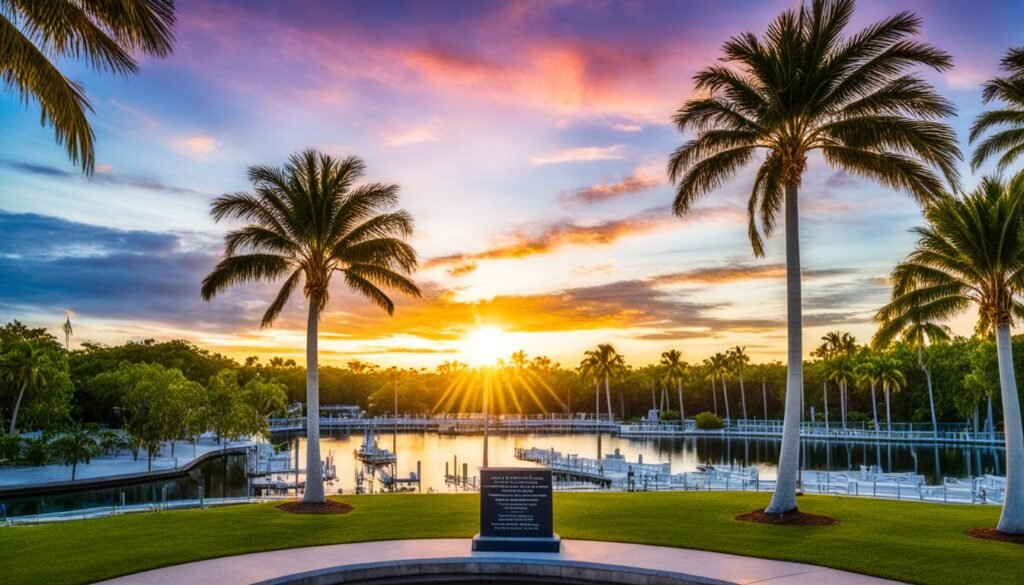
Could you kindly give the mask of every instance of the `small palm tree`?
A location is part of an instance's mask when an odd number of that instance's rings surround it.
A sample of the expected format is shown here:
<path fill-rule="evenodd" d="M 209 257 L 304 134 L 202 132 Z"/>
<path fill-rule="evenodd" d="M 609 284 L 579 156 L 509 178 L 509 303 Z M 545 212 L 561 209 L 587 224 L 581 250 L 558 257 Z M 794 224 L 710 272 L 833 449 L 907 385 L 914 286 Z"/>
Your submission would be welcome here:
<path fill-rule="evenodd" d="M 901 390 L 906 384 L 906 380 L 904 374 L 899 370 L 898 363 L 890 356 L 882 356 L 879 358 L 877 368 L 878 381 L 882 386 L 886 409 L 887 434 L 891 435 L 891 420 L 890 393 Z"/>
<path fill-rule="evenodd" d="M 587 357 L 591 360 L 592 374 L 596 380 L 603 380 L 605 389 L 609 420 L 614 422 L 610 393 L 610 381 L 618 377 L 625 368 L 624 358 L 609 344 L 599 344 L 596 349 L 586 352 Z"/>
<path fill-rule="evenodd" d="M 868 350 L 864 350 L 859 356 L 854 371 L 858 387 L 862 389 L 870 388 L 874 429 L 877 432 L 879 428 L 877 408 L 877 402 L 876 391 L 879 380 L 880 373 L 879 360 L 878 356 L 869 352 Z"/>
<path fill-rule="evenodd" d="M 22 402 L 26 392 L 41 388 L 49 382 L 43 362 L 46 358 L 42 349 L 30 340 L 23 340 L 14 344 L 12 349 L 0 363 L 0 383 L 7 384 L 17 389 L 17 395 L 12 412 L 8 434 L 14 436 L 17 430 L 17 420 Z"/>
<path fill-rule="evenodd" d="M 75 482 L 77 471 L 77 464 L 82 463 L 89 464 L 92 458 L 100 454 L 102 450 L 98 428 L 93 425 L 85 425 L 77 423 L 55 437 L 49 444 L 50 448 L 55 452 L 56 459 L 65 465 L 71 465 L 71 480 Z"/>
<path fill-rule="evenodd" d="M 993 78 L 984 84 L 983 95 L 983 103 L 987 104 L 996 101 L 1005 103 L 1004 108 L 983 112 L 977 117 L 970 131 L 969 140 L 974 143 L 992 130 L 997 130 L 979 143 L 971 158 L 971 166 L 975 171 L 987 160 L 994 156 L 1001 154 L 997 167 L 1001 173 L 1018 159 L 1024 150 L 1024 48 L 1009 49 L 1002 59 L 1001 66 L 1007 75 Z"/>
<path fill-rule="evenodd" d="M 737 369 L 741 395 L 741 400 L 743 419 L 747 419 L 747 410 L 745 398 L 745 392 L 743 376 L 743 371 L 744 365 L 750 363 L 750 358 L 745 352 L 745 347 L 737 346 L 728 351 L 729 363 Z"/>
<path fill-rule="evenodd" d="M 766 512 L 782 514 L 796 509 L 803 359 L 798 196 L 809 153 L 817 150 L 829 166 L 905 191 L 922 203 L 932 202 L 944 191 L 940 174 L 955 187 L 959 182 L 956 163 L 960 156 L 954 131 L 938 120 L 952 115 L 955 107 L 911 69 L 918 65 L 944 71 L 953 65 L 949 54 L 911 38 L 919 33 L 921 22 L 916 15 L 904 12 L 874 24 L 850 37 L 843 34 L 854 13 L 854 0 L 814 0 L 773 19 L 762 39 L 749 32 L 732 38 L 724 45 L 725 61 L 731 65 L 712 65 L 695 75 L 697 97 L 686 102 L 673 118 L 679 131 L 696 135 L 677 149 L 669 159 L 668 174 L 677 188 L 673 211 L 681 217 L 689 213 L 700 198 L 716 189 L 743 167 L 760 159 L 748 205 L 749 237 L 755 255 L 764 256 L 763 238 L 771 235 L 781 214 L 786 231 L 788 361 L 784 427 L 776 488 Z"/>
<path fill-rule="evenodd" d="M 318 322 L 329 301 L 329 287 L 333 275 L 339 272 L 348 287 L 392 315 L 396 306 L 385 291 L 393 290 L 416 298 L 421 291 L 409 278 L 417 266 L 416 252 L 405 240 L 412 235 L 413 219 L 406 211 L 397 209 L 399 186 L 376 183 L 354 185 L 364 173 L 365 163 L 353 156 L 341 160 L 310 150 L 291 156 L 285 167 L 252 166 L 248 171 L 255 193 L 237 193 L 218 197 L 211 206 L 215 221 L 233 218 L 251 222 L 225 235 L 225 256 L 203 281 L 201 295 L 208 301 L 233 284 L 284 279 L 282 287 L 263 315 L 261 327 L 271 327 L 300 283 L 308 304 L 307 335 L 307 476 L 303 502 L 321 503 L 325 501 L 319 447 Z"/>
<path fill-rule="evenodd" d="M 685 422 L 685 410 L 682 391 L 682 383 L 684 379 L 687 364 L 682 359 L 682 353 L 674 349 L 662 353 L 660 364 L 663 369 L 662 383 L 668 385 L 675 383 L 676 385 L 680 410 L 680 420 Z"/>
<path fill-rule="evenodd" d="M 35 102 L 39 105 L 42 124 L 53 126 L 57 142 L 66 148 L 69 158 L 87 173 L 91 173 L 95 164 L 94 135 L 86 116 L 92 109 L 81 85 L 65 77 L 55 64 L 59 58 L 83 58 L 93 69 L 127 75 L 137 73 L 139 69 L 134 53 L 164 58 L 171 53 L 175 15 L 173 0 L 122 0 L 115 2 L 92 0 L 54 0 L 36 1 L 0 0 L 0 78 L 6 87 L 13 90 L 23 103 Z"/>
<path fill-rule="evenodd" d="M 836 383 L 840 393 L 841 423 L 844 430 L 847 428 L 847 393 L 849 382 L 855 379 L 853 359 L 851 354 L 844 353 L 835 356 L 826 363 L 828 379 Z"/>
<path fill-rule="evenodd" d="M 931 370 L 925 357 L 926 350 L 931 344 L 951 341 L 951 328 L 934 321 L 928 320 L 919 307 L 907 306 L 905 312 L 900 314 L 888 314 L 888 320 L 879 322 L 880 326 L 872 341 L 873 346 L 880 349 L 887 347 L 898 337 L 917 350 L 919 366 L 926 377 L 933 434 L 937 437 L 938 430 Z"/>
<path fill-rule="evenodd" d="M 946 320 L 974 306 L 978 309 L 977 331 L 985 336 L 995 332 L 1006 442 L 1006 490 L 998 531 L 1015 534 L 1024 533 L 1024 441 L 1019 400 L 1013 367 L 1011 328 L 1017 319 L 1024 317 L 1024 306 L 1017 299 L 1024 291 L 1024 174 L 1020 174 L 1008 182 L 994 178 L 985 178 L 975 190 L 963 198 L 948 197 L 925 212 L 927 225 L 914 230 L 919 237 L 916 247 L 893 271 L 893 300 L 878 312 L 879 321 L 890 322 L 910 313 L 922 322 Z"/>

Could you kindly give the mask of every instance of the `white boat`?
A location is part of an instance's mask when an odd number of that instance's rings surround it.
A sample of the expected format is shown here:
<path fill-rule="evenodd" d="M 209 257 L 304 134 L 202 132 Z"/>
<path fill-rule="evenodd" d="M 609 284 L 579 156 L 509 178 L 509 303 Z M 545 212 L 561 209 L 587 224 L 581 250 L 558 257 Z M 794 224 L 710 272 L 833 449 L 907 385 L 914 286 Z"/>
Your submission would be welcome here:
<path fill-rule="evenodd" d="M 357 460 L 370 465 L 386 465 L 396 463 L 396 455 L 388 450 L 381 448 L 377 445 L 376 438 L 373 425 L 369 425 L 363 442 L 359 449 L 354 451 L 354 455 Z"/>

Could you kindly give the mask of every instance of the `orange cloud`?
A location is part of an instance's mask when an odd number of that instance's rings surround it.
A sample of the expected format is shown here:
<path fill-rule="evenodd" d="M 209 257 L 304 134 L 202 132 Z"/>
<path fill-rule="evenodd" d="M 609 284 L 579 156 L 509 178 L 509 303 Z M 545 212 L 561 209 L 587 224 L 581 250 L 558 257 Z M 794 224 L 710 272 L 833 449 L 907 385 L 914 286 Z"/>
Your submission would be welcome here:
<path fill-rule="evenodd" d="M 581 225 L 570 222 L 560 222 L 551 224 L 538 233 L 514 233 L 508 242 L 480 252 L 445 256 L 429 259 L 423 265 L 428 268 L 449 265 L 466 266 L 480 260 L 515 259 L 550 253 L 567 246 L 605 246 L 632 235 L 642 234 L 666 228 L 679 221 L 665 209 L 658 209 L 639 215 L 619 220 L 613 220 L 591 225 Z"/>
<path fill-rule="evenodd" d="M 596 203 L 651 189 L 661 184 L 662 180 L 657 177 L 649 175 L 640 171 L 636 171 L 631 175 L 624 178 L 619 182 L 607 184 L 600 184 L 576 189 L 562 194 L 560 198 L 563 202 L 571 204 L 577 203 L 588 204 Z"/>
<path fill-rule="evenodd" d="M 193 156 L 205 156 L 211 154 L 216 148 L 218 144 L 214 138 L 203 135 L 195 135 L 174 140 L 171 145 L 177 150 L 185 154 Z"/>

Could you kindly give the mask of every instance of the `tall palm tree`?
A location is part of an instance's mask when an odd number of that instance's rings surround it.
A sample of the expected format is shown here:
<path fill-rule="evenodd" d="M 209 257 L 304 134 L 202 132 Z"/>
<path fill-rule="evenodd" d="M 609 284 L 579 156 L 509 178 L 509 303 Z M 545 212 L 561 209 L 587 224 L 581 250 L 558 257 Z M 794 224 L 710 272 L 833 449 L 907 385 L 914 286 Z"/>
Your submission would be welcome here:
<path fill-rule="evenodd" d="M 710 360 L 712 369 L 714 373 L 720 380 L 722 384 L 723 396 L 723 400 L 726 420 L 730 420 L 730 412 L 729 405 L 726 382 L 726 375 L 730 373 L 730 361 L 728 355 L 721 353 L 716 353 Z"/>
<path fill-rule="evenodd" d="M 889 315 L 887 321 L 880 322 L 880 327 L 873 339 L 872 344 L 878 348 L 884 348 L 891 344 L 894 339 L 898 337 L 917 350 L 919 366 L 925 375 L 929 400 L 931 420 L 933 428 L 933 433 L 936 437 L 938 431 L 931 370 L 925 358 L 925 353 L 930 344 L 938 342 L 948 342 L 951 338 L 951 332 L 950 328 L 937 322 L 927 319 L 918 306 L 907 306 L 904 313 Z"/>
<path fill-rule="evenodd" d="M 608 411 L 609 421 L 614 421 L 614 416 L 612 410 L 610 391 L 610 381 L 618 377 L 625 366 L 624 357 L 617 353 L 613 346 L 609 344 L 599 344 L 595 350 L 586 351 L 586 355 L 593 360 L 593 373 L 596 379 L 603 380 L 606 396 Z"/>
<path fill-rule="evenodd" d="M 835 382 L 840 392 L 841 422 L 844 431 L 847 427 L 847 418 L 846 414 L 847 392 L 849 382 L 855 379 L 854 366 L 851 354 L 844 353 L 835 356 L 826 363 L 828 379 Z"/>
<path fill-rule="evenodd" d="M 996 178 L 985 178 L 975 190 L 963 198 L 948 197 L 925 212 L 927 225 L 914 230 L 919 237 L 916 247 L 893 271 L 893 300 L 879 311 L 878 319 L 884 323 L 915 311 L 922 322 L 947 320 L 974 305 L 978 310 L 977 332 L 985 334 L 995 333 L 1006 442 L 1006 491 L 998 530 L 1008 533 L 1024 533 L 1024 441 L 1019 400 L 1013 368 L 1011 329 L 1016 320 L 1024 316 L 1024 306 L 1016 297 L 1024 292 L 1024 173 L 1007 182 Z"/>
<path fill-rule="evenodd" d="M 596 374 L 597 368 L 597 361 L 596 356 L 589 351 L 587 351 L 577 370 L 584 383 L 593 383 L 595 390 L 595 419 L 600 420 L 600 406 L 599 379 Z"/>
<path fill-rule="evenodd" d="M 687 364 L 682 359 L 682 354 L 679 350 L 672 349 L 661 354 L 661 359 L 660 364 L 664 370 L 662 379 L 664 384 L 670 384 L 674 382 L 676 385 L 680 410 L 680 420 L 685 422 L 685 411 L 682 390 L 682 383 L 684 379 Z"/>
<path fill-rule="evenodd" d="M 743 419 L 747 419 L 747 410 L 745 398 L 745 392 L 743 376 L 743 366 L 751 361 L 749 357 L 745 352 L 745 347 L 737 346 L 728 351 L 729 360 L 732 366 L 737 368 L 741 395 L 741 400 Z"/>
<path fill-rule="evenodd" d="M 0 382 L 12 386 L 17 389 L 17 397 L 13 407 L 8 434 L 15 435 L 17 428 L 17 420 L 22 401 L 26 392 L 45 386 L 49 382 L 47 374 L 43 366 L 45 358 L 43 350 L 30 340 L 23 340 L 16 343 L 0 363 Z"/>
<path fill-rule="evenodd" d="M 717 387 L 718 371 L 713 358 L 704 358 L 703 363 L 706 373 L 704 379 L 711 382 L 713 399 L 713 408 L 716 416 L 719 414 L 717 400 Z"/>
<path fill-rule="evenodd" d="M 891 418 L 890 397 L 891 393 L 901 390 L 905 386 L 906 382 L 904 374 L 899 370 L 897 362 L 890 356 L 879 356 L 877 373 L 879 383 L 881 384 L 885 401 L 886 411 L 887 433 L 891 436 Z"/>
<path fill-rule="evenodd" d="M 173 30 L 175 15 L 173 0 L 44 0 L 0 0 L 0 77 L 5 87 L 13 91 L 24 104 L 38 103 L 42 123 L 53 127 L 57 142 L 65 147 L 70 159 L 87 173 L 91 173 L 95 165 L 94 135 L 85 113 L 93 110 L 81 85 L 65 77 L 55 63 L 63 58 L 82 59 L 96 70 L 126 75 L 137 73 L 139 69 L 135 54 L 164 58 L 172 52 Z"/>
<path fill-rule="evenodd" d="M 262 318 L 261 327 L 271 326 L 301 282 L 308 305 L 307 332 L 307 476 L 303 502 L 316 503 L 325 502 L 319 446 L 318 322 L 329 301 L 331 277 L 338 272 L 348 288 L 393 315 L 395 306 L 387 291 L 396 291 L 416 298 L 421 290 L 409 277 L 417 267 L 417 254 L 405 240 L 413 234 L 413 219 L 409 213 L 398 208 L 399 186 L 379 183 L 355 184 L 365 172 L 365 164 L 353 155 L 342 160 L 311 150 L 292 155 L 283 168 L 257 165 L 247 171 L 255 192 L 228 194 L 213 200 L 211 212 L 214 220 L 239 219 L 249 223 L 225 235 L 225 256 L 202 282 L 201 295 L 208 301 L 233 284 L 284 279 L 284 284 Z"/>
<path fill-rule="evenodd" d="M 858 387 L 862 389 L 870 388 L 871 392 L 872 409 L 874 429 L 877 432 L 879 428 L 877 408 L 877 404 L 876 389 L 880 379 L 880 369 L 878 356 L 869 352 L 865 349 L 860 355 L 854 370 Z"/>
<path fill-rule="evenodd" d="M 998 163 L 998 170 L 1003 171 L 1019 158 L 1024 149 L 1024 47 L 1009 49 L 1001 61 L 1001 67 L 1007 74 L 1003 76 L 998 76 L 985 83 L 983 91 L 983 103 L 987 104 L 996 101 L 1003 102 L 1004 107 L 981 113 L 972 126 L 969 137 L 970 141 L 974 143 L 991 131 L 996 131 L 979 142 L 971 158 L 971 166 L 975 171 L 989 158 L 1001 154 Z"/>
<path fill-rule="evenodd" d="M 712 65 L 696 74 L 695 89 L 702 96 L 688 101 L 673 117 L 680 132 L 692 132 L 697 137 L 679 147 L 670 157 L 667 173 L 677 188 L 673 211 L 681 217 L 689 213 L 699 199 L 720 186 L 746 164 L 761 159 L 748 205 L 749 223 L 748 233 L 755 255 L 764 256 L 763 236 L 771 236 L 781 213 L 784 218 L 786 239 L 788 363 L 784 429 L 776 488 L 766 512 L 779 514 L 796 510 L 803 353 L 801 303 L 798 192 L 810 152 L 818 151 L 829 166 L 908 192 L 921 203 L 934 201 L 944 189 L 940 173 L 954 186 L 960 183 L 955 162 L 961 157 L 954 132 L 938 120 L 954 113 L 954 106 L 911 69 L 920 65 L 944 71 L 953 65 L 949 54 L 911 38 L 919 33 L 921 20 L 909 12 L 898 13 L 848 37 L 843 34 L 854 12 L 854 0 L 815 0 L 774 18 L 762 39 L 749 32 L 732 38 L 724 46 L 726 65 Z"/>

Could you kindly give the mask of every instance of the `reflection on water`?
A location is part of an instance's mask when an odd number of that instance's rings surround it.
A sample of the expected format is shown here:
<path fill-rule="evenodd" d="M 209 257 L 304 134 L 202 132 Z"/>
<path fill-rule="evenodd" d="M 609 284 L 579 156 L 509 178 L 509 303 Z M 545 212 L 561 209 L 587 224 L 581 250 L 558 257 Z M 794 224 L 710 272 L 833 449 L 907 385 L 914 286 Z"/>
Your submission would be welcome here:
<path fill-rule="evenodd" d="M 694 471 L 698 463 L 711 463 L 718 466 L 733 464 L 746 466 L 758 465 L 761 479 L 775 479 L 780 443 L 779 439 L 725 439 L 716 437 L 686 438 L 625 438 L 607 435 L 492 435 L 489 440 L 490 448 L 489 461 L 492 466 L 527 466 L 532 464 L 516 460 L 514 454 L 516 447 L 552 448 L 565 454 L 577 454 L 583 457 L 597 457 L 599 447 L 604 454 L 618 449 L 632 462 L 640 456 L 648 463 L 669 462 L 673 472 Z M 913 472 L 924 475 L 928 483 L 941 483 L 941 477 L 963 477 L 1002 473 L 1005 453 L 1003 448 L 957 447 L 945 446 L 804 441 L 802 455 L 804 469 L 831 470 L 857 470 L 862 465 L 878 465 L 886 472 Z M 470 476 L 476 475 L 482 460 L 482 438 L 478 436 L 455 436 L 432 433 L 399 433 L 396 440 L 391 434 L 378 435 L 380 446 L 391 449 L 394 441 L 398 456 L 397 473 L 404 477 L 415 471 L 417 461 L 422 462 L 422 490 L 451 491 L 444 483 L 445 464 L 456 464 L 461 473 L 463 463 L 468 464 Z M 362 434 L 322 436 L 321 454 L 334 453 L 338 479 L 329 485 L 328 492 L 353 493 L 357 471 L 361 466 L 351 457 L 362 441 Z M 294 434 L 275 434 L 274 443 L 287 442 L 294 454 L 294 440 L 300 440 L 300 465 L 305 468 L 305 438 Z"/>
<path fill-rule="evenodd" d="M 141 482 L 115 487 L 109 487 L 72 493 L 41 496 L 27 496 L 0 499 L 0 503 L 6 504 L 8 516 L 18 516 L 44 514 L 94 508 L 121 506 L 123 493 L 123 503 L 128 506 L 161 502 L 188 499 L 198 499 L 201 484 L 206 498 L 226 498 L 245 497 L 248 487 L 244 454 L 229 454 L 207 460 L 184 476 L 152 482 Z"/>

